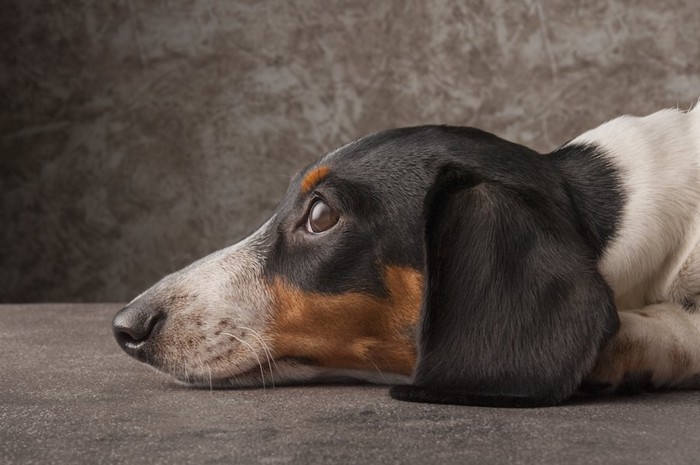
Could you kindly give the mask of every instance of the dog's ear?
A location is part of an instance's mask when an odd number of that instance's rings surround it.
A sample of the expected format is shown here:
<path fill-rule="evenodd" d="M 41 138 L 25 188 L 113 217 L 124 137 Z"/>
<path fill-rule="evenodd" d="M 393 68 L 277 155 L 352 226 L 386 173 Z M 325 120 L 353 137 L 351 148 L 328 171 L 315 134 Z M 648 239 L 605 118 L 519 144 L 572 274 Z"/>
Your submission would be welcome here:
<path fill-rule="evenodd" d="M 407 401 L 517 407 L 556 405 L 568 398 L 592 369 L 602 344 L 616 332 L 619 323 L 611 291 L 597 269 L 595 252 L 584 238 L 569 200 L 564 196 L 551 198 L 549 191 L 514 187 L 506 183 L 479 178 L 454 166 L 441 172 L 428 194 L 425 207 L 426 283 L 419 331 L 418 360 L 412 385 L 392 387 L 391 397 Z"/>

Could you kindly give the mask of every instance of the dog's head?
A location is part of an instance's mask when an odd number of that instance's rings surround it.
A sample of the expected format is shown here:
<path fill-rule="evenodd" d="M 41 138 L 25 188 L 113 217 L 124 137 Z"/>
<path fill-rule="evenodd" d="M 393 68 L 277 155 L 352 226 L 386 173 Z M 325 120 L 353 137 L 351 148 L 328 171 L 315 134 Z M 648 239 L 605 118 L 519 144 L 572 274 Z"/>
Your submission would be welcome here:
<path fill-rule="evenodd" d="M 615 329 L 610 293 L 594 265 L 605 238 L 597 224 L 581 222 L 559 168 L 530 150 L 475 129 L 427 126 L 386 131 L 368 136 L 329 153 L 295 177 L 278 209 L 260 229 L 241 242 L 208 256 L 158 282 L 114 316 L 115 337 L 127 353 L 187 383 L 209 386 L 252 386 L 349 378 L 399 384 L 414 379 L 415 385 L 443 390 L 532 397 L 570 392 L 591 367 L 602 341 Z M 421 357 L 416 370 L 417 338 Z"/>

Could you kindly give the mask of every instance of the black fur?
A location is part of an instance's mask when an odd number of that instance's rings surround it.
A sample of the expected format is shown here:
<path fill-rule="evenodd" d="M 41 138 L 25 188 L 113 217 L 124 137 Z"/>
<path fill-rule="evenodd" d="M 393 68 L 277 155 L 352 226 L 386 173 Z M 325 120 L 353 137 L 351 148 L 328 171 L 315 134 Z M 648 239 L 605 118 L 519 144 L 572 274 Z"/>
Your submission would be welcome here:
<path fill-rule="evenodd" d="M 468 171 L 452 165 L 438 178 L 429 195 L 426 216 L 427 285 L 420 334 L 419 359 L 415 374 L 415 391 L 408 387 L 394 388 L 391 395 L 404 400 L 499 406 L 532 406 L 557 404 L 570 396 L 593 366 L 601 345 L 617 330 L 618 322 L 611 291 L 596 269 L 595 252 L 586 242 L 564 190 L 558 186 L 554 175 L 537 176 L 551 181 L 535 190 L 502 180 L 476 178 Z"/>
<path fill-rule="evenodd" d="M 299 195 L 303 172 L 294 180 L 275 217 L 265 271 L 269 279 L 279 275 L 305 290 L 327 293 L 357 291 L 383 296 L 382 266 L 393 264 L 426 270 L 425 289 L 419 337 L 419 357 L 413 385 L 392 388 L 391 395 L 401 400 L 478 405 L 527 407 L 558 404 L 569 397 L 592 368 L 601 345 L 617 331 L 618 321 L 610 290 L 597 270 L 597 260 L 616 229 L 623 200 L 616 171 L 593 146 L 567 146 L 546 156 L 473 128 L 427 126 L 386 131 L 364 138 L 306 170 L 327 164 L 331 173 L 310 192 Z M 340 213 L 342 222 L 324 234 L 311 235 L 303 230 L 306 216 L 314 198 L 321 198 Z"/>
<path fill-rule="evenodd" d="M 525 407 L 555 405 L 567 399 L 577 389 L 585 375 L 592 369 L 601 346 L 617 331 L 619 323 L 610 289 L 598 272 L 596 260 L 614 231 L 621 203 L 609 165 L 599 165 L 597 181 L 584 182 L 596 167 L 567 179 L 562 176 L 562 167 L 575 169 L 582 153 L 594 154 L 591 149 L 573 147 L 571 159 L 566 159 L 564 149 L 555 157 L 545 158 L 523 151 L 516 159 L 504 164 L 504 152 L 494 156 L 501 166 L 523 163 L 515 175 L 493 167 L 492 160 L 483 165 L 455 163 L 447 164 L 438 175 L 427 197 L 425 208 L 425 234 L 427 286 L 423 304 L 418 363 L 414 376 L 414 385 L 392 388 L 392 397 L 403 400 L 478 405 Z M 598 191 L 604 191 L 609 200 L 595 212 Z"/>
<path fill-rule="evenodd" d="M 589 145 L 570 144 L 562 147 L 548 155 L 565 178 L 569 197 L 571 198 L 573 211 L 581 225 L 582 233 L 598 257 L 617 229 L 625 197 L 621 187 L 621 182 L 619 174 L 599 148 Z"/>

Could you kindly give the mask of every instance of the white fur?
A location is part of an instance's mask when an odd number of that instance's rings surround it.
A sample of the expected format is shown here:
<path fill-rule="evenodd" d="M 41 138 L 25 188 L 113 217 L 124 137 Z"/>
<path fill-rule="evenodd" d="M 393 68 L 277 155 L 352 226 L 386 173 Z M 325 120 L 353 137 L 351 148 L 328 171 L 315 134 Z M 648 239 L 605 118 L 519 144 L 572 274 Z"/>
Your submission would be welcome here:
<path fill-rule="evenodd" d="M 187 348 L 181 343 L 161 343 L 159 368 L 185 382 L 199 382 L 206 380 L 224 378 L 260 368 L 267 364 L 270 349 L 260 335 L 266 328 L 271 317 L 271 298 L 262 278 L 265 261 L 261 243 L 272 223 L 272 218 L 257 231 L 241 242 L 211 254 L 164 278 L 147 291 L 149 298 L 157 300 L 172 295 L 184 295 L 188 300 L 187 305 L 181 306 L 176 304 L 169 308 L 165 325 L 158 338 L 171 341 L 193 339 L 197 343 Z M 225 357 L 225 361 L 214 361 L 216 357 L 232 347 L 237 350 L 237 357 Z M 191 321 L 198 316 L 202 322 L 202 327 L 195 327 Z M 223 326 L 217 324 L 223 320 L 228 322 Z M 204 340 L 198 339 L 202 335 L 206 336 Z"/>
<path fill-rule="evenodd" d="M 614 292 L 617 306 L 620 311 L 621 329 L 614 339 L 643 348 L 643 353 L 635 354 L 645 360 L 645 366 L 633 366 L 634 371 L 651 373 L 653 385 L 660 386 L 685 385 L 700 373 L 700 312 L 681 309 L 682 302 L 700 300 L 700 109 L 687 112 L 669 109 L 644 117 L 624 116 L 613 120 L 574 139 L 571 143 L 593 144 L 603 149 L 607 158 L 619 171 L 625 198 L 621 221 L 614 238 L 605 250 L 599 266 L 602 273 Z M 599 360 L 599 374 L 604 371 L 605 381 L 617 386 L 626 373 L 625 361 L 631 359 L 615 352 L 616 345 L 611 343 L 604 350 Z M 681 355 L 690 362 L 682 372 L 670 362 Z"/>
<path fill-rule="evenodd" d="M 613 120 L 576 138 L 571 142 L 594 144 L 604 149 L 606 156 L 620 171 L 625 203 L 617 234 L 606 249 L 600 266 L 601 272 L 614 291 L 619 309 L 634 308 L 653 303 L 668 301 L 676 287 L 693 283 L 678 283 L 680 269 L 697 248 L 697 243 L 700 236 L 700 113 L 696 110 L 690 113 L 673 110 L 663 110 L 646 117 L 624 116 Z M 693 275 L 700 274 L 700 262 L 692 263 Z"/>

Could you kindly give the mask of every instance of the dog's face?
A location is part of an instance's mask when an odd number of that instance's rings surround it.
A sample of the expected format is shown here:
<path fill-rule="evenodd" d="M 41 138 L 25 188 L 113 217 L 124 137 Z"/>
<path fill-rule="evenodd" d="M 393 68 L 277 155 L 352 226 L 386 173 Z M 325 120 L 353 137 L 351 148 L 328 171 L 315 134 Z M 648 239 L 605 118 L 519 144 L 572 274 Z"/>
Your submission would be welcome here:
<path fill-rule="evenodd" d="M 128 353 L 187 383 L 242 386 L 322 380 L 347 377 L 394 384 L 409 379 L 415 363 L 415 334 L 422 292 L 423 245 L 421 213 L 431 171 L 420 142 L 431 130 L 402 130 L 382 133 L 351 143 L 329 154 L 299 173 L 292 181 L 286 195 L 270 220 L 244 241 L 206 257 L 169 276 L 135 299 L 115 320 L 116 337 Z"/>
<path fill-rule="evenodd" d="M 601 346 L 615 331 L 618 323 L 610 290 L 597 270 L 596 261 L 614 228 L 614 220 L 618 205 L 597 205 L 595 195 L 601 182 L 614 185 L 614 172 L 604 163 L 590 164 L 584 180 L 576 159 L 597 156 L 593 147 L 570 147 L 547 157 L 475 129 L 427 126 L 387 131 L 363 138 L 328 154 L 295 177 L 279 207 L 268 222 L 243 242 L 211 255 L 160 281 L 117 314 L 112 324 L 118 341 L 129 354 L 187 383 L 209 386 L 251 386 L 348 378 L 395 384 L 413 381 L 415 385 L 392 391 L 400 399 L 492 404 L 548 404 L 566 399 L 591 369 Z M 595 216 L 588 213 L 586 205 L 596 205 Z"/>

